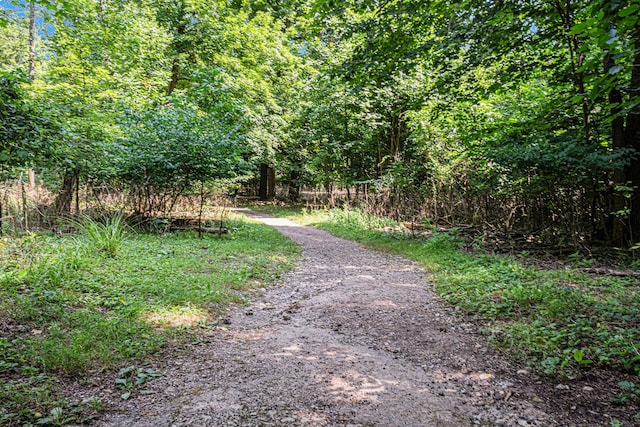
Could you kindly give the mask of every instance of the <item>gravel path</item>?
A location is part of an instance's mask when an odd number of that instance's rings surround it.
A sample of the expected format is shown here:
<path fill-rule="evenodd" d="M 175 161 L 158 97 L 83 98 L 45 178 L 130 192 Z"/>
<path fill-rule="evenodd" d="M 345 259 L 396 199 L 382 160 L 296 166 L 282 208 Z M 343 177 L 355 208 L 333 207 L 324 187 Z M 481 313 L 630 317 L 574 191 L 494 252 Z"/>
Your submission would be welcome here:
<path fill-rule="evenodd" d="M 554 419 L 544 400 L 536 397 L 532 376 L 509 365 L 486 344 L 486 339 L 474 334 L 474 327 L 451 315 L 433 292 L 423 272 L 411 261 L 366 249 L 355 243 L 336 238 L 323 231 L 248 211 L 242 212 L 274 227 L 303 247 L 303 259 L 296 270 L 286 276 L 280 286 L 259 295 L 251 306 L 238 308 L 230 317 L 226 330 L 213 331 L 208 342 L 169 362 L 164 377 L 151 382 L 153 394 L 137 397 L 97 422 L 101 426 L 499 426 L 544 426 L 569 425 Z"/>

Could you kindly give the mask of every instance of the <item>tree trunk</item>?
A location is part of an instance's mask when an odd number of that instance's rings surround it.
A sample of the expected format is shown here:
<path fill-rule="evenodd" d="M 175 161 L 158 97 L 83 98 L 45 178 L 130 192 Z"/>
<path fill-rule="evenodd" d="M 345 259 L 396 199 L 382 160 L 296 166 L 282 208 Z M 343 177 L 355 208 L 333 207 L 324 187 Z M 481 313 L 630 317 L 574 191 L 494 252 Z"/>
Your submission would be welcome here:
<path fill-rule="evenodd" d="M 53 204 L 55 213 L 59 215 L 63 215 L 71 213 L 71 207 L 76 186 L 78 178 L 76 174 L 68 173 L 64 175 L 62 184 L 57 196 Z"/>
<path fill-rule="evenodd" d="M 29 231 L 28 214 L 28 208 L 27 197 L 24 180 L 22 179 L 22 175 L 21 173 L 20 180 L 21 192 L 23 220 L 23 230 L 25 233 Z"/>
<path fill-rule="evenodd" d="M 167 95 L 171 95 L 177 86 L 179 78 L 180 73 L 180 69 L 179 64 L 177 59 L 176 58 L 173 62 L 171 72 L 171 78 L 167 91 Z"/>
<path fill-rule="evenodd" d="M 36 47 L 36 6 L 34 0 L 29 3 L 29 69 L 28 74 L 29 80 L 33 82 L 35 78 Z"/>
<path fill-rule="evenodd" d="M 390 157 L 392 161 L 398 161 L 399 155 L 401 148 L 401 143 L 403 135 L 402 127 L 403 125 L 401 117 L 399 115 L 393 114 L 391 118 L 391 130 L 390 153 Z"/>
<path fill-rule="evenodd" d="M 201 187 L 199 204 L 198 221 L 198 239 L 202 239 L 203 228 L 202 225 L 203 212 L 205 201 L 205 186 L 203 182 L 201 182 Z"/>
<path fill-rule="evenodd" d="M 262 202 L 268 200 L 268 169 L 269 169 L 268 165 L 263 163 L 264 164 L 260 164 L 260 175 L 259 194 L 259 198 Z"/>
<path fill-rule="evenodd" d="M 37 35 L 36 28 L 36 5 L 34 1 L 29 1 L 29 49 L 28 72 L 28 77 L 31 82 L 33 82 L 35 78 L 36 58 L 36 39 Z M 29 185 L 33 187 L 35 184 L 35 178 L 33 169 L 28 169 Z"/>
<path fill-rule="evenodd" d="M 75 211 L 76 215 L 80 213 L 80 202 L 79 198 L 80 186 L 80 178 L 76 179 L 75 192 Z"/>
<path fill-rule="evenodd" d="M 268 171 L 268 199 L 272 201 L 275 197 L 275 169 L 269 166 Z"/>
<path fill-rule="evenodd" d="M 578 35 L 572 33 L 572 29 L 575 23 L 572 7 L 572 0 L 561 1 L 557 0 L 552 3 L 561 18 L 563 28 L 567 38 L 567 45 L 569 52 L 572 74 L 573 83 L 578 94 L 582 95 L 581 103 L 583 127 L 585 142 L 588 143 L 592 141 L 591 132 L 591 118 L 589 106 L 589 100 L 586 94 L 584 72 L 580 71 L 584 63 L 585 57 L 581 50 L 581 45 Z"/>
<path fill-rule="evenodd" d="M 289 190 L 288 198 L 292 201 L 297 201 L 300 196 L 300 179 L 301 175 L 300 170 L 300 165 L 296 164 L 290 173 Z"/>
<path fill-rule="evenodd" d="M 610 225 L 612 244 L 624 246 L 628 243 L 628 234 L 626 216 L 622 213 L 627 206 L 627 200 L 624 195 L 616 186 L 626 186 L 627 182 L 627 174 L 625 169 L 614 171 L 612 180 L 611 197 L 611 201 L 609 209 L 611 216 Z M 612 146 L 614 150 L 626 148 L 627 144 L 625 133 L 625 122 L 623 117 L 618 115 L 612 122 L 610 131 Z M 618 114 L 620 110 L 619 106 L 622 102 L 622 93 L 617 89 L 612 89 L 608 95 L 608 101 L 610 105 L 615 106 L 612 111 L 613 114 Z M 613 57 L 608 54 L 604 60 L 604 73 L 615 65 Z"/>

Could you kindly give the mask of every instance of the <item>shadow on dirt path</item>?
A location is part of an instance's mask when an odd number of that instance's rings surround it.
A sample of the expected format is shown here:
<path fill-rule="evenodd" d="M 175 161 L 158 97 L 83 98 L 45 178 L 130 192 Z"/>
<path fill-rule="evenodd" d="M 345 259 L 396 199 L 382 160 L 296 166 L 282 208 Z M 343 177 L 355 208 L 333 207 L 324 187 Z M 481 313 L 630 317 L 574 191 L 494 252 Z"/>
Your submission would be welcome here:
<path fill-rule="evenodd" d="M 583 420 L 549 409 L 547 399 L 536 396 L 535 378 L 525 370 L 518 370 L 505 361 L 486 344 L 486 340 L 474 333 L 475 328 L 450 314 L 434 293 L 423 272 L 412 262 L 399 257 L 368 250 L 357 244 L 334 237 L 324 231 L 245 210 L 238 211 L 274 227 L 303 248 L 303 257 L 296 269 L 285 277 L 280 286 L 264 292 L 250 306 L 239 308 L 231 315 L 227 330 L 214 330 L 207 342 L 169 362 L 164 376 L 150 384 L 153 393 L 125 403 L 119 411 L 108 414 L 96 424 L 103 426 L 501 426 L 609 425 L 605 417 Z"/>

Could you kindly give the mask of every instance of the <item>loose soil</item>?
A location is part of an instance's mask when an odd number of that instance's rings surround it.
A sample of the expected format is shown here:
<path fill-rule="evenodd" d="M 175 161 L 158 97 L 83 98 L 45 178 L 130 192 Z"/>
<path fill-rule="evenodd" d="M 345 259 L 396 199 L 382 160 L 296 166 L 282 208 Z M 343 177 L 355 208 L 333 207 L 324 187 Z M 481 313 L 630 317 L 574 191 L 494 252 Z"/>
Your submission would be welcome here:
<path fill-rule="evenodd" d="M 191 348 L 165 361 L 164 376 L 149 383 L 148 392 L 119 403 L 116 389 L 105 403 L 111 409 L 94 423 L 99 426 L 475 426 L 609 426 L 613 417 L 633 423 L 631 411 L 609 405 L 608 397 L 614 386 L 595 374 L 563 384 L 536 376 L 524 367 L 511 364 L 478 331 L 477 325 L 456 315 L 435 294 L 426 274 L 414 263 L 400 257 L 369 250 L 355 243 L 336 238 L 324 231 L 245 210 L 239 211 L 276 228 L 303 248 L 303 256 L 296 269 L 285 276 L 279 286 L 251 296 L 254 302 L 231 312 L 224 327 L 213 330 Z"/>

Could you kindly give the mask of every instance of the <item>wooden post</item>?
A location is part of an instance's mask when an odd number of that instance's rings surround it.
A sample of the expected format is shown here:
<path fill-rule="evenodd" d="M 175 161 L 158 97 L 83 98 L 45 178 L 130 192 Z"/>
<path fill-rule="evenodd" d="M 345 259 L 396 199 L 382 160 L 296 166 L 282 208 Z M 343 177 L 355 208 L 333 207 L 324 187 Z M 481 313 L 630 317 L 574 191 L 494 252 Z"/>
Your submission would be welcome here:
<path fill-rule="evenodd" d="M 21 173 L 20 179 L 21 189 L 22 202 L 23 216 L 23 230 L 25 233 L 28 232 L 28 226 L 29 228 L 28 219 L 28 212 L 27 197 L 25 188 L 25 184 Z"/>

